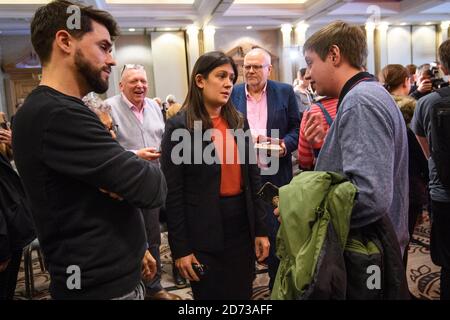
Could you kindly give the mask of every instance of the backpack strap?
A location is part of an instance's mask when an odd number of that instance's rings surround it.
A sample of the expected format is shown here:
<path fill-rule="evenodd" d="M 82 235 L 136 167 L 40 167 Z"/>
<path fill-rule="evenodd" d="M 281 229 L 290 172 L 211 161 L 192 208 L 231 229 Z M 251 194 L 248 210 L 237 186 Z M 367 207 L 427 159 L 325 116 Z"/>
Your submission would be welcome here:
<path fill-rule="evenodd" d="M 333 120 L 332 118 L 321 102 L 317 101 L 319 102 L 316 102 L 316 103 L 319 107 L 324 115 L 327 122 L 330 127 L 331 127 Z"/>

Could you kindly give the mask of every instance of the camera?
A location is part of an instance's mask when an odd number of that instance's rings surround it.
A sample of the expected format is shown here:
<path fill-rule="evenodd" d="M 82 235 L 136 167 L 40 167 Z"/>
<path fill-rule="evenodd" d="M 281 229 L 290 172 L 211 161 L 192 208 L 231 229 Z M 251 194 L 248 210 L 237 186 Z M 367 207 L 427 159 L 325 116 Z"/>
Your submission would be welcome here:
<path fill-rule="evenodd" d="M 432 85 L 432 91 L 435 91 L 439 89 L 444 87 L 449 86 L 449 83 L 445 81 L 445 80 L 441 78 L 438 67 L 436 65 L 432 65 L 431 69 L 425 71 L 424 74 L 431 81 Z"/>

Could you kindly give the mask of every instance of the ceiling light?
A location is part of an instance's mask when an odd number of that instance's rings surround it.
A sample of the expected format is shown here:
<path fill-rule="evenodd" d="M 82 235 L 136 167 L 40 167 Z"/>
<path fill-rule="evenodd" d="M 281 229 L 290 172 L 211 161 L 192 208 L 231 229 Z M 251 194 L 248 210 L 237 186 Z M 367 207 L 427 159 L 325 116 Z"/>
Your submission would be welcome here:
<path fill-rule="evenodd" d="M 134 32 L 137 30 L 134 28 L 129 28 L 128 31 L 130 32 Z"/>
<path fill-rule="evenodd" d="M 247 26 L 246 29 L 248 30 L 250 30 L 254 27 L 250 26 Z"/>
<path fill-rule="evenodd" d="M 1 5 L 6 4 L 42 4 L 46 4 L 51 1 L 47 0 L 0 0 L 0 3 Z"/>
<path fill-rule="evenodd" d="M 401 26 L 404 26 L 408 24 L 405 22 L 400 23 Z"/>

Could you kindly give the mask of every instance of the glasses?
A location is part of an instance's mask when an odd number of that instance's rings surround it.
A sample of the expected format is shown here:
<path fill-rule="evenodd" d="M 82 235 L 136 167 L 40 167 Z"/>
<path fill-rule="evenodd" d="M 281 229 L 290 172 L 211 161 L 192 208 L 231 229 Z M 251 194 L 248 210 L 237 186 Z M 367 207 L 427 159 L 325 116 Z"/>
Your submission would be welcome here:
<path fill-rule="evenodd" d="M 264 64 L 262 65 L 243 65 L 243 67 L 246 71 L 250 71 L 252 68 L 254 71 L 258 71 L 265 67 L 269 66 L 268 64 Z"/>
<path fill-rule="evenodd" d="M 144 68 L 144 66 L 139 64 L 125 64 L 123 67 L 122 71 L 121 72 L 121 76 L 126 69 L 130 69 L 143 70 Z"/>

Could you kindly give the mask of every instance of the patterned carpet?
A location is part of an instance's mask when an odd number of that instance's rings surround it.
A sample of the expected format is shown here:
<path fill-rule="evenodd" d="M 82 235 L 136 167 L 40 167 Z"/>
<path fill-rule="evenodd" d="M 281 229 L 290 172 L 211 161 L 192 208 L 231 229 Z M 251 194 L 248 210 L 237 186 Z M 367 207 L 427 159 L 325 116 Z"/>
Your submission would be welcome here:
<path fill-rule="evenodd" d="M 409 253 L 407 273 L 409 287 L 412 294 L 418 299 L 431 300 L 439 299 L 439 284 L 440 268 L 434 265 L 431 261 L 429 253 L 429 245 L 430 227 L 429 223 L 426 219 L 424 222 L 416 227 L 415 233 L 411 244 L 408 251 Z M 162 236 L 161 257 L 163 274 L 162 275 L 162 284 L 164 288 L 173 293 L 180 295 L 184 300 L 192 300 L 192 293 L 189 287 L 181 289 L 177 288 L 172 280 L 170 248 L 167 244 L 167 234 L 163 232 Z M 48 288 L 50 278 L 47 272 L 41 272 L 37 256 L 35 256 L 33 262 L 35 289 L 33 299 L 43 300 L 50 299 Z M 254 282 L 253 300 L 268 300 L 270 295 L 268 287 L 268 276 L 265 267 L 261 265 L 257 265 L 257 276 Z M 23 265 L 21 265 L 15 297 L 15 299 L 22 300 L 26 300 L 24 272 Z"/>
<path fill-rule="evenodd" d="M 432 263 L 430 256 L 430 234 L 431 228 L 428 220 L 417 226 L 408 250 L 408 259 L 407 274 L 408 284 L 411 292 L 417 299 L 435 300 L 439 300 L 440 294 L 440 268 Z"/>

